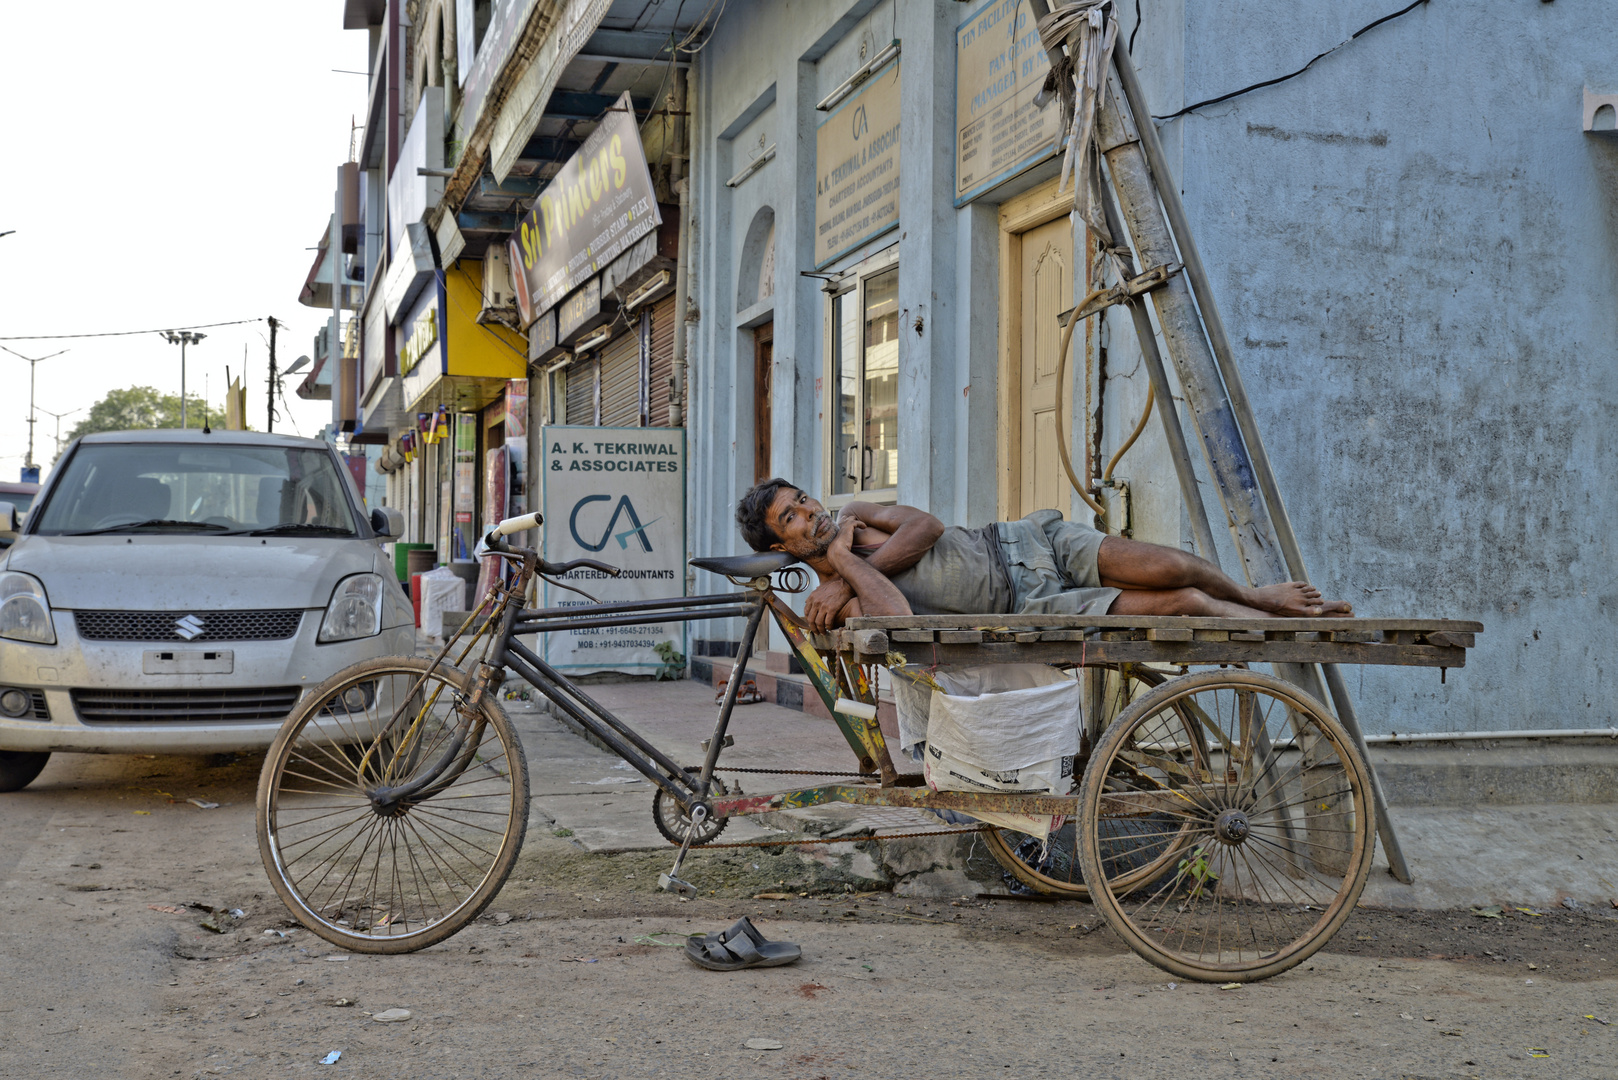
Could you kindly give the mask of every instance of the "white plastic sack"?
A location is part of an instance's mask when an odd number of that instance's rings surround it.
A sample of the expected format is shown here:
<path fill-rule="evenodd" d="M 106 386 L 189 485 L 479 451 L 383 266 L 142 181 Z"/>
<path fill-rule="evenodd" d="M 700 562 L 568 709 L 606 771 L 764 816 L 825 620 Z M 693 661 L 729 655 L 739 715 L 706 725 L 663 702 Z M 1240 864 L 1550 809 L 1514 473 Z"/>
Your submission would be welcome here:
<path fill-rule="evenodd" d="M 421 575 L 421 628 L 429 634 L 442 637 L 445 632 L 442 626 L 444 611 L 467 611 L 467 582 L 448 567 L 441 567 Z M 452 633 L 459 627 L 450 627 L 448 632 Z"/>
<path fill-rule="evenodd" d="M 992 791 L 1061 795 L 1071 792 L 1081 724 L 1081 697 L 1078 681 L 1044 664 L 991 665 L 936 672 L 933 677 L 943 691 L 926 694 L 896 678 L 894 686 L 903 747 L 922 744 L 925 780 L 932 790 Z M 984 822 L 1044 839 L 1061 823 L 1061 817 L 983 811 L 973 815 Z"/>

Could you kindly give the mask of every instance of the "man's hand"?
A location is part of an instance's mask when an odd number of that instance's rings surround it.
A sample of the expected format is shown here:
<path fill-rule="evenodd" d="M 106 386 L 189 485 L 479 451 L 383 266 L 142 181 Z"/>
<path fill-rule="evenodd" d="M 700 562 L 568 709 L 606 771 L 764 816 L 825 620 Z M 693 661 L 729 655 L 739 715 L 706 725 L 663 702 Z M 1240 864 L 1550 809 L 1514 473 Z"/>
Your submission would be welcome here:
<path fill-rule="evenodd" d="M 828 577 L 806 598 L 804 621 L 816 632 L 828 632 L 836 626 L 843 609 L 855 595 L 854 590 L 842 578 Z"/>

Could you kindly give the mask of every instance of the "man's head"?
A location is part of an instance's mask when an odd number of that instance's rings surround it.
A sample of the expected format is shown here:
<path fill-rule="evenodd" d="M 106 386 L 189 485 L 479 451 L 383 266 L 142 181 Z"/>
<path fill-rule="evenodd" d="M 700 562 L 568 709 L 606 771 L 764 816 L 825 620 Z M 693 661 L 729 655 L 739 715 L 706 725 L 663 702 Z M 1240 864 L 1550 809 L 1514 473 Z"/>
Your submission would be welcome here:
<path fill-rule="evenodd" d="M 815 559 L 824 555 L 838 532 L 835 521 L 818 502 L 785 479 L 774 478 L 762 482 L 747 492 L 738 503 L 736 518 L 744 538 L 755 551 L 785 551 L 802 559 Z"/>

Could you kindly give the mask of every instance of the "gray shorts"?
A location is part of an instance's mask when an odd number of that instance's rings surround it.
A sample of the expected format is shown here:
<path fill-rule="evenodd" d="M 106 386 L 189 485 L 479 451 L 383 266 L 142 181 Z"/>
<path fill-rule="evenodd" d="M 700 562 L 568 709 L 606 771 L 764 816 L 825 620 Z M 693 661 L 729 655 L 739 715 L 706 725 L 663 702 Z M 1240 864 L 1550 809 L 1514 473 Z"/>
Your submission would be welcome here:
<path fill-rule="evenodd" d="M 1105 615 L 1121 591 L 1101 584 L 1096 558 L 1105 534 L 1087 525 L 1064 520 L 1059 510 L 1039 510 L 1017 521 L 998 523 L 1000 542 L 1014 598 L 1012 610 L 1016 614 Z"/>

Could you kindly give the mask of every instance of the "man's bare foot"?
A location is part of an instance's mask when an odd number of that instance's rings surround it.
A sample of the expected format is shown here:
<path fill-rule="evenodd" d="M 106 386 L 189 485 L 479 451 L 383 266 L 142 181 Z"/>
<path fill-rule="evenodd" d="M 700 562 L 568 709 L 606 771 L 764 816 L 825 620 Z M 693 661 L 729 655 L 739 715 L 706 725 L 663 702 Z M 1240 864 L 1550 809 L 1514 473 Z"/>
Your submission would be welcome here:
<path fill-rule="evenodd" d="M 1353 614 L 1351 605 L 1345 601 L 1325 600 L 1317 589 L 1305 582 L 1285 582 L 1252 590 L 1251 605 L 1281 617 L 1321 617 L 1325 616 L 1348 617 Z"/>

